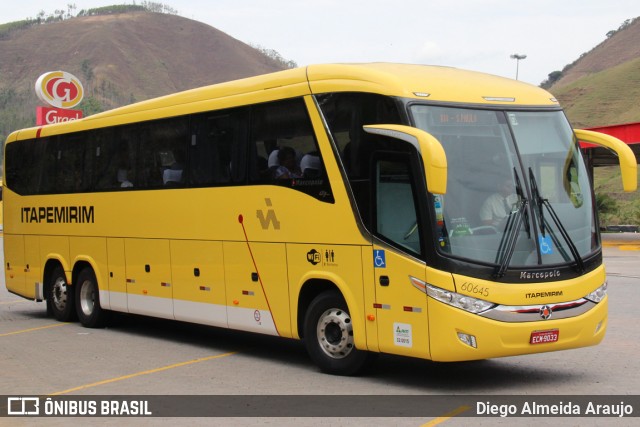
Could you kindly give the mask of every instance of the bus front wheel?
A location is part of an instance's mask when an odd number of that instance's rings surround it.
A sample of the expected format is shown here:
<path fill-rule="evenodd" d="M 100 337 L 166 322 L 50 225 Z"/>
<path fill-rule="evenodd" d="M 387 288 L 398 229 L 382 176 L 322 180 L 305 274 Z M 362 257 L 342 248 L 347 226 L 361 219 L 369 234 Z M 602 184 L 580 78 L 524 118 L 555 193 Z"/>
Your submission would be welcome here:
<path fill-rule="evenodd" d="M 62 267 L 58 266 L 53 269 L 49 279 L 49 284 L 47 288 L 47 293 L 46 297 L 47 303 L 47 312 L 51 312 L 57 321 L 67 322 L 75 320 L 75 297 L 73 288 L 68 284 Z"/>
<path fill-rule="evenodd" d="M 90 328 L 99 328 L 104 326 L 107 320 L 108 312 L 101 308 L 99 294 L 99 290 L 94 272 L 89 266 L 82 270 L 78 276 L 77 282 L 75 286 L 76 290 L 76 304 L 78 319 L 83 326 Z"/>
<path fill-rule="evenodd" d="M 354 343 L 353 328 L 347 304 L 339 293 L 334 291 L 327 291 L 317 296 L 311 303 L 305 315 L 304 330 L 304 339 L 307 350 L 311 358 L 320 368 L 323 372 L 336 375 L 355 375 L 363 370 L 372 356 L 369 352 L 356 349 Z"/>

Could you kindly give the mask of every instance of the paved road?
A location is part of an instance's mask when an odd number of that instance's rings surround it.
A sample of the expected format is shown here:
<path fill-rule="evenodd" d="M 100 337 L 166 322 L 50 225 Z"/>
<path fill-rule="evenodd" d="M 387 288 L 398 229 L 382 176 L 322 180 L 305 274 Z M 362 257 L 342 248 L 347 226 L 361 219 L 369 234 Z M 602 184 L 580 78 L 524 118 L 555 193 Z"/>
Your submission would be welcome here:
<path fill-rule="evenodd" d="M 0 395 L 295 395 L 439 395 L 464 394 L 483 395 L 489 401 L 492 395 L 640 395 L 640 309 L 640 245 L 613 242 L 605 247 L 605 262 L 609 276 L 610 315 L 608 334 L 600 346 L 568 351 L 475 362 L 442 364 L 391 356 L 381 356 L 376 362 L 371 373 L 363 377 L 349 378 L 330 376 L 319 373 L 299 342 L 180 323 L 133 316 L 120 316 L 110 328 L 96 330 L 86 329 L 75 323 L 63 324 L 46 317 L 44 304 L 31 302 L 6 293 L 4 278 L 0 278 Z M 187 425 L 360 425 L 419 426 L 436 422 L 445 426 L 474 425 L 550 425 L 562 420 L 549 418 L 535 420 L 524 418 L 450 418 L 446 416 L 450 408 L 443 406 L 440 420 L 426 417 L 394 418 L 216 418 L 76 419 L 84 424 Z M 69 425 L 69 419 L 59 418 L 37 419 L 0 418 L 0 425 Z M 572 418 L 561 422 L 572 425 L 633 425 L 632 419 Z M 326 417 L 333 416 L 339 404 L 326 406 Z"/>

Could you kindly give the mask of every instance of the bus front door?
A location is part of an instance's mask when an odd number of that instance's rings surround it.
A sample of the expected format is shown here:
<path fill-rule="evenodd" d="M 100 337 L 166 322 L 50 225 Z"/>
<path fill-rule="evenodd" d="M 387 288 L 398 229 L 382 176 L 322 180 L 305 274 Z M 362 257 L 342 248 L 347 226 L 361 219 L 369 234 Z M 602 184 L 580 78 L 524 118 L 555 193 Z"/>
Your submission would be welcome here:
<path fill-rule="evenodd" d="M 374 245 L 373 250 L 373 258 L 375 289 L 375 306 L 379 348 L 380 352 L 418 357 L 429 358 L 429 336 L 426 294 L 411 281 L 412 277 L 424 282 L 425 266 L 419 262 L 409 259 L 400 253 L 382 246 Z"/>

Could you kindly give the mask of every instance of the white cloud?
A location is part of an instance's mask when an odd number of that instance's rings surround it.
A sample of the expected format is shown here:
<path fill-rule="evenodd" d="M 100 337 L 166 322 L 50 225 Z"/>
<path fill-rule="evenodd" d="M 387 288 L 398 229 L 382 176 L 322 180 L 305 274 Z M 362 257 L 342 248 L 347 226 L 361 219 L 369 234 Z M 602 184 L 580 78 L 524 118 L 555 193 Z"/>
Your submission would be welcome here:
<path fill-rule="evenodd" d="M 417 51 L 415 51 L 413 58 L 413 62 L 424 64 L 436 64 L 440 62 L 443 58 L 445 53 L 442 47 L 436 42 L 432 40 L 424 41 Z"/>

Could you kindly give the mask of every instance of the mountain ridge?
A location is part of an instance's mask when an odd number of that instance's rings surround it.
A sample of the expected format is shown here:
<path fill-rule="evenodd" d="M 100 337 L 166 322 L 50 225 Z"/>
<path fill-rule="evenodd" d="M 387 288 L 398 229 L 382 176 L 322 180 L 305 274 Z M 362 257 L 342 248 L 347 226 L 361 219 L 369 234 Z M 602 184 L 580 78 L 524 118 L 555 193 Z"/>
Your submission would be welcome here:
<path fill-rule="evenodd" d="M 42 73 L 60 69 L 76 75 L 85 86 L 85 99 L 80 105 L 86 115 L 143 100 L 201 86 L 282 70 L 285 66 L 262 52 L 206 24 L 176 15 L 143 11 L 75 17 L 56 22 L 30 26 L 9 31 L 0 40 L 0 137 L 5 138 L 12 130 L 35 124 L 35 108 L 38 103 L 34 90 L 35 81 Z"/>

